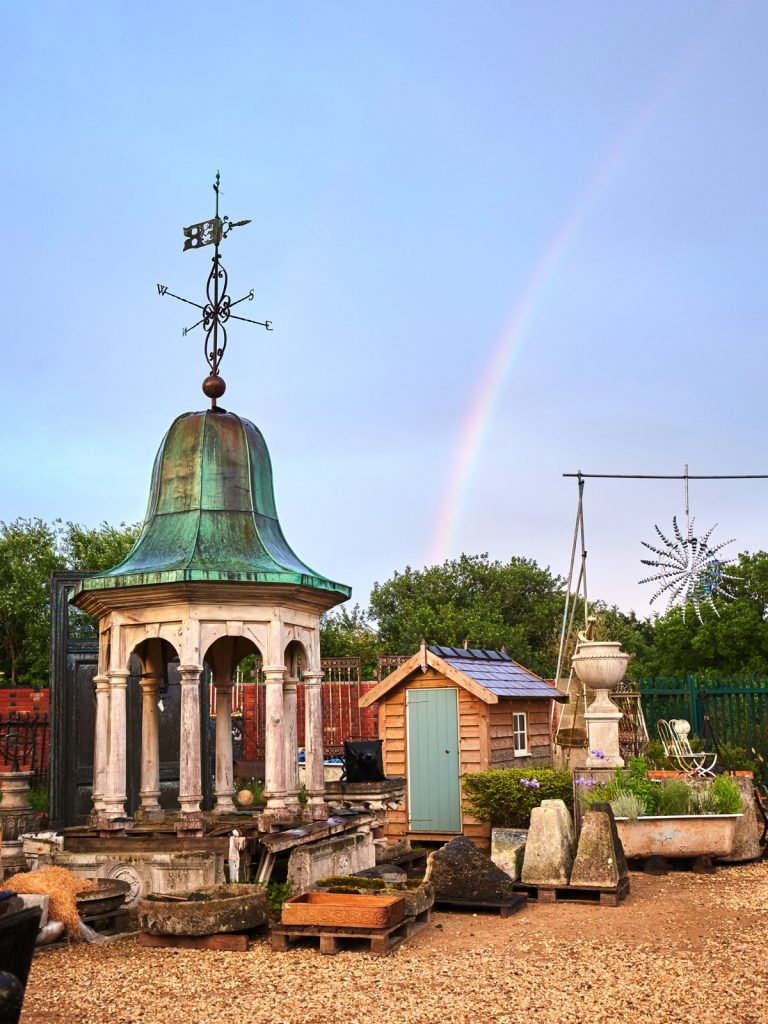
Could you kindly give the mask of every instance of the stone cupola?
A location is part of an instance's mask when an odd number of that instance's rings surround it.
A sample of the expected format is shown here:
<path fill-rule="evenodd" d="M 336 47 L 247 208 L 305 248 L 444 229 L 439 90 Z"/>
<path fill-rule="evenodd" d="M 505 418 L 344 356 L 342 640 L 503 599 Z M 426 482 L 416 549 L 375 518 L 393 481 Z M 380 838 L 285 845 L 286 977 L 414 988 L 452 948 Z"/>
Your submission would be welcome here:
<path fill-rule="evenodd" d="M 72 603 L 99 620 L 100 651 L 96 688 L 96 725 L 93 792 L 94 821 L 123 819 L 126 799 L 126 693 L 133 655 L 141 661 L 142 712 L 141 801 L 138 816 L 160 818 L 157 699 L 166 662 L 178 656 L 181 686 L 179 818 L 197 819 L 201 806 L 200 681 L 205 662 L 209 665 L 216 690 L 216 812 L 232 811 L 231 693 L 235 666 L 248 652 L 259 655 L 266 683 L 266 728 L 265 779 L 268 809 L 276 820 L 299 813 L 296 737 L 296 685 L 300 675 L 305 685 L 306 786 L 310 816 L 324 816 L 319 615 L 351 596 L 350 588 L 327 578 L 304 564 L 288 545 L 276 514 L 270 457 L 262 433 L 249 421 L 215 406 L 210 411 L 185 413 L 175 420 L 163 440 L 154 463 L 146 518 L 134 547 L 119 565 L 81 581 L 75 591 Z"/>

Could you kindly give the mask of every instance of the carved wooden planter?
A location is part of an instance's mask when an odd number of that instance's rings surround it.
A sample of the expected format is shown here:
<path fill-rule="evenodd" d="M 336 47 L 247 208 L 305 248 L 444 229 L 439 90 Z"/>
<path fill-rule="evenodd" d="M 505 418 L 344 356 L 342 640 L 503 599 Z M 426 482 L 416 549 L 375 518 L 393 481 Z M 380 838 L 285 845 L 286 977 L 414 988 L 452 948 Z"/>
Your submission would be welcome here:
<path fill-rule="evenodd" d="M 307 892 L 284 901 L 282 912 L 282 925 L 303 925 L 336 926 L 377 929 L 392 927 L 404 919 L 405 911 L 405 902 L 403 898 L 318 892 Z"/>
<path fill-rule="evenodd" d="M 653 856 L 661 856 L 667 858 L 691 858 L 699 856 L 721 857 L 730 855 L 733 848 L 737 825 L 742 816 L 738 814 L 720 815 L 650 816 L 631 821 L 626 818 L 616 818 L 617 829 L 626 858 L 641 858 Z"/>

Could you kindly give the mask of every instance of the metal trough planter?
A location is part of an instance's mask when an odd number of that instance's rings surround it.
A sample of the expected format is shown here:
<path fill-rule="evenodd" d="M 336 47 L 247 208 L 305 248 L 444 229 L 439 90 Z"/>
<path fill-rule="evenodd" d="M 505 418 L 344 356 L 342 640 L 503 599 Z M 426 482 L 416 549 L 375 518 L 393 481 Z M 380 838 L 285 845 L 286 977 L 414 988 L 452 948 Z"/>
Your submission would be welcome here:
<path fill-rule="evenodd" d="M 282 912 L 282 925 L 305 925 L 348 927 L 373 929 L 387 928 L 398 924 L 405 917 L 405 901 L 403 897 L 362 895 L 319 892 L 307 892 L 284 901 Z"/>
<path fill-rule="evenodd" d="M 643 858 L 659 855 L 666 858 L 723 857 L 729 855 L 733 849 L 737 825 L 742 816 L 740 813 L 720 815 L 652 816 L 640 817 L 635 821 L 620 817 L 616 818 L 617 831 L 627 858 Z"/>

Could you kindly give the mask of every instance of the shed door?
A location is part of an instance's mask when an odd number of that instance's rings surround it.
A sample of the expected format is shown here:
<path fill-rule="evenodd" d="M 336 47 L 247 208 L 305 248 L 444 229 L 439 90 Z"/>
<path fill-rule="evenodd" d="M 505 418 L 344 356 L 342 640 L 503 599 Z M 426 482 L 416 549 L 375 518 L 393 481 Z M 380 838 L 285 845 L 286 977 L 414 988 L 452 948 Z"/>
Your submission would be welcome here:
<path fill-rule="evenodd" d="M 438 832 L 461 833 L 461 822 L 459 771 L 458 690 L 454 688 L 406 689 L 408 775 L 408 802 L 409 830 L 421 832 Z"/>

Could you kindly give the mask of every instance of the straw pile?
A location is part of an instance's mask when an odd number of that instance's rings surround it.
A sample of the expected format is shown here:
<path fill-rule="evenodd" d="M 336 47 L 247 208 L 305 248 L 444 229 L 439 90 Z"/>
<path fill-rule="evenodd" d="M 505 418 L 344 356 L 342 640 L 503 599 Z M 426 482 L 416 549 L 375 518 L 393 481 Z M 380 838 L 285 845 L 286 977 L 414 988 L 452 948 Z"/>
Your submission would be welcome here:
<path fill-rule="evenodd" d="M 46 866 L 34 871 L 16 874 L 2 883 L 5 888 L 22 894 L 41 894 L 49 896 L 49 919 L 64 922 L 69 939 L 77 940 L 80 936 L 80 920 L 76 905 L 76 894 L 91 891 L 99 887 L 96 882 L 76 876 L 64 868 Z"/>

